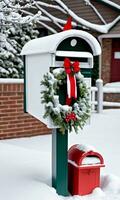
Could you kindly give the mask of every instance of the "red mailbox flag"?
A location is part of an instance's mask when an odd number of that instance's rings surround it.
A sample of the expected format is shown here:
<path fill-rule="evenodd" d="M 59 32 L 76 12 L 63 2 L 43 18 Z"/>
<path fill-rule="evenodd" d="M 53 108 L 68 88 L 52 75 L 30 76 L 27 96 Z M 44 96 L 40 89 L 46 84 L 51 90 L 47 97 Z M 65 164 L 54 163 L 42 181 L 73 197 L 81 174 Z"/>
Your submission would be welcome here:
<path fill-rule="evenodd" d="M 70 16 L 67 20 L 67 22 L 64 26 L 63 31 L 69 30 L 72 29 L 72 17 Z"/>

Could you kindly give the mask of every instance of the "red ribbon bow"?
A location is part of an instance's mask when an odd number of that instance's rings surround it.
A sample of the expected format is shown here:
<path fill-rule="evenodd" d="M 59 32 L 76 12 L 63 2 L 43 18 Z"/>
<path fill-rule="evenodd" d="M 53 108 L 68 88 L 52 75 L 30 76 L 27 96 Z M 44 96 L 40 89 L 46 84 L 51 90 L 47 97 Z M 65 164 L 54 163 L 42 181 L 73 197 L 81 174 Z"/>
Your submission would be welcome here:
<path fill-rule="evenodd" d="M 66 73 L 66 74 L 70 74 L 73 75 L 78 72 L 80 71 L 79 63 L 80 62 L 76 61 L 72 63 L 71 62 L 69 58 L 65 58 L 64 61 L 64 65 Z"/>
<path fill-rule="evenodd" d="M 76 61 L 72 63 L 71 62 L 69 58 L 65 58 L 64 61 L 65 73 L 66 71 L 67 77 L 67 95 L 66 104 L 69 105 L 71 104 L 72 98 L 76 99 L 77 97 L 77 89 L 76 80 L 75 73 L 78 73 L 80 70 L 79 63 L 80 62 Z"/>

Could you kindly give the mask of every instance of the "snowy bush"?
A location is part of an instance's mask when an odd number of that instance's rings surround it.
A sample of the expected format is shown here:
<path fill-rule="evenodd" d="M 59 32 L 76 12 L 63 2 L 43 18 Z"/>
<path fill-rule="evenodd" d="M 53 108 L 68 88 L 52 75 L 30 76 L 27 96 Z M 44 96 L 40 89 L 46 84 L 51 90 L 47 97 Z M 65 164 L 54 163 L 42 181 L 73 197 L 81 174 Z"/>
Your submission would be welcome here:
<path fill-rule="evenodd" d="M 32 39 L 36 38 L 37 37 L 39 33 L 38 30 L 34 29 L 36 28 L 36 25 L 31 23 L 32 24 L 22 25 L 18 25 L 10 26 L 7 30 L 6 28 L 5 32 L 1 34 L 1 40 L 5 41 L 2 43 L 1 41 L 0 60 L 0 78 L 23 78 L 23 61 L 21 56 L 20 55 L 21 50 L 25 43 Z"/>
<path fill-rule="evenodd" d="M 41 14 L 40 12 L 36 12 L 36 14 L 32 15 L 34 14 L 28 13 L 24 14 L 26 7 L 27 9 L 29 5 L 32 5 L 25 1 L 23 5 L 23 1 L 19 0 L 0 0 L 0 78 L 23 78 L 23 63 L 22 58 L 20 55 L 21 50 L 25 43 L 32 39 L 36 38 L 37 37 L 39 33 L 36 29 L 36 20 Z"/>

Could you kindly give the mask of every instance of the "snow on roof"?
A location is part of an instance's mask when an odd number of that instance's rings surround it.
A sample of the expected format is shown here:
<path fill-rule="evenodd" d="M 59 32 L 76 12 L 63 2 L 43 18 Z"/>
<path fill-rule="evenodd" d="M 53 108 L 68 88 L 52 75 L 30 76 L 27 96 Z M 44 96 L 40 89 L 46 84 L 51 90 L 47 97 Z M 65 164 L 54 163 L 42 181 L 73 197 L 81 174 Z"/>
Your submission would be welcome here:
<path fill-rule="evenodd" d="M 25 44 L 25 45 L 22 50 L 21 55 L 39 54 L 44 53 L 51 53 L 51 54 L 56 52 L 58 46 L 61 42 L 67 38 L 72 37 L 78 37 L 84 39 L 90 46 L 93 52 L 93 54 L 94 56 L 102 54 L 101 53 L 101 49 L 100 45 L 96 39 L 90 34 L 84 31 L 78 30 L 67 30 L 69 31 L 64 31 L 59 33 L 44 37 L 32 40 Z"/>

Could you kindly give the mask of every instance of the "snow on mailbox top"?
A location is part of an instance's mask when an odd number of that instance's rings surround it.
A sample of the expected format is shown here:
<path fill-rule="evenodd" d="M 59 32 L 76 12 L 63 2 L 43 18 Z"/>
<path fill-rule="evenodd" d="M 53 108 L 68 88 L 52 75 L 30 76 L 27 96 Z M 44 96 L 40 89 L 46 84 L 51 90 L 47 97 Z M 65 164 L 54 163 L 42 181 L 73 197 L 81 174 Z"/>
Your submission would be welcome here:
<path fill-rule="evenodd" d="M 80 145 L 76 144 L 74 145 L 69 149 L 68 156 L 68 162 L 77 167 L 83 168 L 88 166 L 88 164 L 90 168 L 97 167 L 99 166 L 102 167 L 104 166 L 104 162 L 103 158 L 99 152 L 95 151 L 94 147 L 84 145 Z"/>
<path fill-rule="evenodd" d="M 90 34 L 84 31 L 76 30 L 67 30 L 69 31 L 64 31 L 59 33 L 44 37 L 36 39 L 34 39 L 30 41 L 24 46 L 22 50 L 21 55 L 30 55 L 34 54 L 51 53 L 55 53 L 59 44 L 64 40 L 69 37 L 76 37 L 81 38 L 87 42 L 90 46 L 93 52 L 93 54 L 94 56 L 102 54 L 101 53 L 101 48 L 97 40 Z"/>

